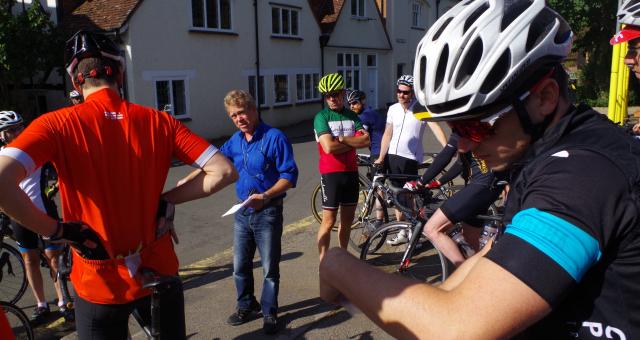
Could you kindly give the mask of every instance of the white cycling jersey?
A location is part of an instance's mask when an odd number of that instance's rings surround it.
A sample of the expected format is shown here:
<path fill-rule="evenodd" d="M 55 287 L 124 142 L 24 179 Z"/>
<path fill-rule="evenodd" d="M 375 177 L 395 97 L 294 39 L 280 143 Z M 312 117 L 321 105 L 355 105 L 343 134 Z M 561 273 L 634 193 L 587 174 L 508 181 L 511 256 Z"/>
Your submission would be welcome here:
<path fill-rule="evenodd" d="M 393 132 L 387 153 L 400 156 L 414 160 L 420 163 L 423 161 L 423 154 L 422 137 L 427 123 L 416 119 L 413 114 L 413 108 L 418 101 L 414 99 L 406 112 L 400 103 L 396 103 L 390 107 L 387 113 L 387 124 L 391 124 L 393 128 Z"/>

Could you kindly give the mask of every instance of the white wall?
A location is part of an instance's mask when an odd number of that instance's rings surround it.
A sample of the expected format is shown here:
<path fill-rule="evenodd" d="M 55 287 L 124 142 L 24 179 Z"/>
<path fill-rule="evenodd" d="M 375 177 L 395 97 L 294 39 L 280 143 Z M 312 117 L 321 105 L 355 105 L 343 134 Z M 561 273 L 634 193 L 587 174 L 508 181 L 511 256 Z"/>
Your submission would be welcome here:
<path fill-rule="evenodd" d="M 254 9 L 251 1 L 234 1 L 232 12 L 232 34 L 192 31 L 190 0 L 160 2 L 144 1 L 129 21 L 124 39 L 127 52 L 128 91 L 131 101 L 145 105 L 155 106 L 155 78 L 160 77 L 185 75 L 188 85 L 188 110 L 192 120 L 185 123 L 194 131 L 207 138 L 221 137 L 233 133 L 235 128 L 227 117 L 223 104 L 223 97 L 230 89 L 248 89 L 248 74 L 255 72 L 255 48 Z M 306 1 L 280 0 L 279 3 L 290 3 L 304 8 L 300 11 L 300 40 L 271 38 L 271 10 L 268 2 L 259 1 L 260 50 L 261 72 L 267 83 L 267 108 L 263 110 L 263 119 L 268 123 L 275 126 L 289 125 L 312 117 L 320 108 L 319 104 L 295 105 L 295 71 L 302 69 L 320 69 L 320 61 L 318 37 L 320 32 Z M 293 104 L 274 108 L 272 91 L 273 87 L 271 73 L 284 71 L 292 75 L 289 79 L 289 95 Z"/>

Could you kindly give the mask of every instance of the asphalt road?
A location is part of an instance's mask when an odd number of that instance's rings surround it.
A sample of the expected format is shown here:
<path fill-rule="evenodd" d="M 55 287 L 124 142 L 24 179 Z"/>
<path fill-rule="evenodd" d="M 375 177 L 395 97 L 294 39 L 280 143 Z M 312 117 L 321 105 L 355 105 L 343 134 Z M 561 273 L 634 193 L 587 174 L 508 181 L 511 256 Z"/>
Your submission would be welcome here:
<path fill-rule="evenodd" d="M 237 201 L 234 184 L 209 197 L 182 204 L 176 207 L 175 225 L 180 241 L 176 248 L 180 260 L 181 274 L 184 278 L 196 273 L 192 268 L 206 268 L 206 272 L 217 269 L 209 266 L 224 258 L 227 263 L 233 243 L 233 216 L 220 217 Z M 294 231 L 302 224 L 309 225 L 311 213 L 310 208 L 310 196 L 319 180 L 317 165 L 318 158 L 317 145 L 313 137 L 312 122 L 308 121 L 295 126 L 283 129 L 292 143 L 299 172 L 297 187 L 289 191 L 285 199 L 284 226 Z M 72 331 L 72 326 L 60 325 L 61 319 L 46 329 L 39 329 L 40 338 L 56 339 Z M 179 180 L 193 170 L 190 166 L 183 165 L 170 168 L 165 189 L 169 189 Z M 423 142 L 425 152 L 437 152 L 441 148 L 427 128 Z M 34 298 L 29 290 L 18 304 L 29 316 L 34 305 Z M 313 223 L 311 232 L 304 235 L 305 243 L 312 236 L 314 240 L 307 245 L 311 253 L 315 254 L 315 233 L 318 224 Z M 197 298 L 187 296 L 186 304 L 194 304 L 203 299 L 199 295 L 207 292 L 193 292 Z M 45 281 L 47 299 L 54 299 L 53 287 Z M 189 308 L 207 310 L 207 306 L 198 307 L 194 305 Z M 223 141 L 213 143 L 220 147 Z M 282 244 L 284 249 L 291 245 Z M 312 295 L 316 296 L 315 285 Z M 43 270 L 45 280 L 47 273 Z"/>

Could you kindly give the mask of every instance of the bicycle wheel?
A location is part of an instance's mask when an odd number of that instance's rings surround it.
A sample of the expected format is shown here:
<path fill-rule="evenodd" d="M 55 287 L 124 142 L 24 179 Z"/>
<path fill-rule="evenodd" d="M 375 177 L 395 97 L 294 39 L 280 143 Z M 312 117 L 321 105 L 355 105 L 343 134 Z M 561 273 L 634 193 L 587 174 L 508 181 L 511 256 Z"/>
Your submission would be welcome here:
<path fill-rule="evenodd" d="M 398 233 L 403 232 L 410 236 L 413 225 L 407 222 L 399 222 L 395 221 L 386 224 L 377 229 L 368 240 L 363 247 L 360 259 L 387 272 L 398 272 L 404 253 L 410 243 L 405 243 L 396 245 L 392 245 L 387 241 L 393 239 Z M 423 281 L 429 284 L 436 284 L 445 280 L 448 275 L 449 267 L 445 258 L 426 238 L 423 240 L 419 240 L 409 265 L 401 274 Z M 374 251 L 368 251 L 371 246 L 379 248 Z"/>
<path fill-rule="evenodd" d="M 376 218 L 375 203 L 376 201 L 380 203 L 383 214 L 383 223 L 387 223 L 389 219 L 386 203 L 377 192 L 373 192 L 372 197 L 367 198 L 367 191 L 361 191 L 360 197 L 364 195 L 364 199 L 359 200 L 359 204 L 356 210 L 356 221 L 351 228 L 349 242 L 349 246 L 359 255 L 364 244 L 369 238 L 370 235 L 374 233 L 376 228 L 375 224 Z M 374 246 L 369 249 L 374 250 Z"/>
<path fill-rule="evenodd" d="M 322 223 L 322 199 L 321 194 L 322 196 L 321 184 L 319 183 L 315 188 L 312 193 L 311 200 L 311 210 L 314 217 L 318 223 Z"/>
<path fill-rule="evenodd" d="M 312 193 L 311 198 L 311 208 L 312 214 L 318 223 L 322 223 L 322 215 L 323 211 L 322 204 L 322 195 L 321 184 L 319 183 L 315 188 Z M 358 207 L 356 211 L 356 217 L 357 217 L 357 213 L 360 209 L 361 205 L 364 201 L 366 194 L 366 190 L 368 190 L 369 184 L 368 180 L 363 175 L 359 175 L 359 192 Z M 334 226 L 332 230 L 337 232 L 337 226 Z M 358 224 L 357 218 L 352 225 Z"/>
<path fill-rule="evenodd" d="M 16 340 L 30 340 L 35 339 L 34 333 L 32 328 L 26 315 L 17 307 L 13 304 L 2 301 L 0 301 L 0 308 L 4 310 L 4 313 L 8 321 Z"/>
<path fill-rule="evenodd" d="M 0 301 L 6 301 L 12 303 L 16 303 L 23 295 L 27 288 L 27 282 L 24 262 L 18 250 L 9 244 L 2 243 L 0 250 Z"/>

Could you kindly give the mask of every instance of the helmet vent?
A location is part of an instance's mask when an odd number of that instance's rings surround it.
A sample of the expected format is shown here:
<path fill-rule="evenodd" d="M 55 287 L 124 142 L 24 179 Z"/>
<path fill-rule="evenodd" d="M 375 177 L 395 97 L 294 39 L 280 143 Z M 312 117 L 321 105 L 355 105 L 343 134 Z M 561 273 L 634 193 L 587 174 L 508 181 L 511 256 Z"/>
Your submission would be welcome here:
<path fill-rule="evenodd" d="M 553 27 L 556 20 L 556 16 L 554 12 L 545 7 L 544 9 L 539 12 L 535 19 L 531 22 L 526 43 L 526 52 L 530 52 L 534 48 L 543 41 Z"/>
<path fill-rule="evenodd" d="M 421 88 L 420 91 L 424 90 L 425 85 L 426 75 L 426 56 L 423 55 L 420 59 L 419 70 L 419 84 Z"/>
<path fill-rule="evenodd" d="M 482 40 L 478 36 L 472 43 L 468 49 L 466 54 L 458 71 L 456 76 L 455 87 L 458 88 L 465 85 L 472 75 L 480 63 L 483 53 L 483 44 Z"/>
<path fill-rule="evenodd" d="M 480 89 L 480 93 L 486 94 L 490 92 L 495 89 L 500 82 L 504 79 L 508 72 L 511 66 L 511 53 L 509 49 L 506 49 L 500 57 L 496 62 L 486 78 Z"/>
<path fill-rule="evenodd" d="M 463 35 L 480 16 L 489 8 L 489 4 L 488 3 L 484 3 L 479 7 L 469 16 L 465 22 L 463 30 Z"/>
<path fill-rule="evenodd" d="M 445 45 L 438 61 L 438 66 L 436 71 L 436 75 L 434 85 L 434 91 L 437 92 L 442 88 L 447 66 L 447 62 L 449 57 L 449 46 Z"/>
<path fill-rule="evenodd" d="M 450 17 L 445 20 L 445 21 L 433 36 L 432 41 L 436 41 L 444 30 L 449 24 L 453 18 L 454 17 Z"/>
<path fill-rule="evenodd" d="M 427 108 L 429 112 L 434 113 L 440 113 L 455 110 L 466 105 L 469 101 L 472 96 L 468 95 L 463 97 L 443 103 L 439 104 L 428 105 Z"/>
<path fill-rule="evenodd" d="M 532 5 L 532 1 L 505 1 L 505 9 L 501 24 L 501 31 L 503 31 L 520 15 L 529 7 Z"/>

